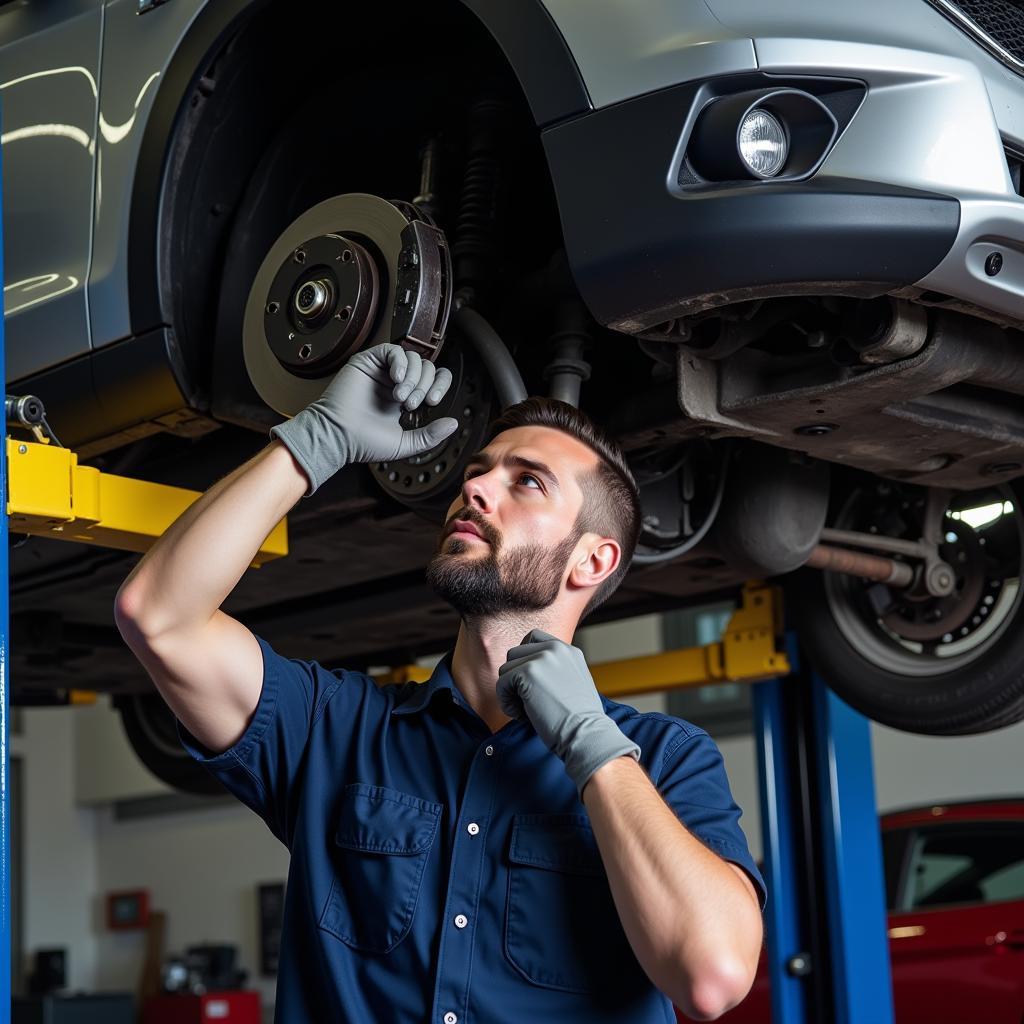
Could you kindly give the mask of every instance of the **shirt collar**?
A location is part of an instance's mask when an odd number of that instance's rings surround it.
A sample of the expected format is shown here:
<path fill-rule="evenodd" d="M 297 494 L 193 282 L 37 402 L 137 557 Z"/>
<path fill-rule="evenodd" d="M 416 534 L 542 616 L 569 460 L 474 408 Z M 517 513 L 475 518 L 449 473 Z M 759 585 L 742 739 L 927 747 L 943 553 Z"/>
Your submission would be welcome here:
<path fill-rule="evenodd" d="M 429 679 L 425 683 L 413 684 L 414 688 L 410 696 L 392 710 L 391 714 L 408 714 L 423 711 L 439 691 L 447 690 L 452 701 L 461 699 L 451 674 L 451 662 L 454 651 L 448 651 L 435 667 Z"/>

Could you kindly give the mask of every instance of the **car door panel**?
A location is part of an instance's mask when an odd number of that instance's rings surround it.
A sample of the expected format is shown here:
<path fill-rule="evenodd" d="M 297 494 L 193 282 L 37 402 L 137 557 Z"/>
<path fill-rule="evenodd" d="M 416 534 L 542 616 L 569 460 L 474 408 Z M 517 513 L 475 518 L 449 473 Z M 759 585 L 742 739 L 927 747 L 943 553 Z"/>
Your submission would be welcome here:
<path fill-rule="evenodd" d="M 85 286 L 88 272 L 93 204 L 93 182 L 102 4 L 97 0 L 32 0 L 0 7 L 0 105 L 2 109 L 3 193 L 7 380 L 15 380 L 89 351 L 90 344 Z"/>
<path fill-rule="evenodd" d="M 1024 950 L 1012 948 L 1005 940 L 1013 931 L 1024 929 L 1024 900 L 1008 903 L 906 912 L 890 916 L 889 935 L 897 1024 L 962 1024 L 966 1021 L 983 1020 L 988 1024 L 1020 1024 L 1024 1010 Z"/>

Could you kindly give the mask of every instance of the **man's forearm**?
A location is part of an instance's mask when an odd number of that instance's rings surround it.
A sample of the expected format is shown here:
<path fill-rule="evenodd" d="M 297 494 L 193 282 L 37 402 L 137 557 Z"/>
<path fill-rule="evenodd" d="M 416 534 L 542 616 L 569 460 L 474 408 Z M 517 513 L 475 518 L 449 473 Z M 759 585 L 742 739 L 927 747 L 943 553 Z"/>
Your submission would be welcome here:
<path fill-rule="evenodd" d="M 732 867 L 690 834 L 658 793 L 642 767 L 631 758 L 618 757 L 602 766 L 586 784 L 583 795 L 621 922 L 636 957 L 654 983 L 685 1013 L 697 1019 L 712 1019 L 742 999 L 753 980 L 762 941 L 761 914 L 754 898 Z"/>
<path fill-rule="evenodd" d="M 230 594 L 270 532 L 304 494 L 309 482 L 285 446 L 277 439 L 248 461 L 211 487 L 180 516 L 146 553 L 123 583 L 118 596 L 118 612 L 130 618 L 150 636 L 208 621 Z"/>

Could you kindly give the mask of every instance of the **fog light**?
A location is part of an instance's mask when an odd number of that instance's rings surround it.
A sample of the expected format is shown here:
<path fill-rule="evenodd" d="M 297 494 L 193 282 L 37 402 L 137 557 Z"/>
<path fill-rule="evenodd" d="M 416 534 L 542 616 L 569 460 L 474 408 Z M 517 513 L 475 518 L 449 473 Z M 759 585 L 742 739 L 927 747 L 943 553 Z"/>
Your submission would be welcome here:
<path fill-rule="evenodd" d="M 680 187 L 701 187 L 708 182 L 748 182 L 752 180 L 794 181 L 811 176 L 823 161 L 838 133 L 838 123 L 829 109 L 816 96 L 791 88 L 757 89 L 717 97 L 705 103 L 697 116 L 686 145 L 684 160 L 679 172 Z"/>
<path fill-rule="evenodd" d="M 788 144 L 785 130 L 777 118 L 763 108 L 755 108 L 744 116 L 737 136 L 740 155 L 745 164 L 752 172 L 760 177 L 771 177 L 777 174 L 784 164 L 788 154 Z"/>

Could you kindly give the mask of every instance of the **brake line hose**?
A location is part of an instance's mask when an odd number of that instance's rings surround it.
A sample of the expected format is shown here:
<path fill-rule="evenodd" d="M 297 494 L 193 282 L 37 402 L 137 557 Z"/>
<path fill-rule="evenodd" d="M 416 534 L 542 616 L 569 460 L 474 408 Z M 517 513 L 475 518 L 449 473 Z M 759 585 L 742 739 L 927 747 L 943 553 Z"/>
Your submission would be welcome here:
<path fill-rule="evenodd" d="M 521 375 L 509 350 L 498 334 L 482 316 L 468 305 L 462 305 L 451 318 L 478 353 L 493 384 L 502 410 L 526 399 L 528 394 Z"/>

